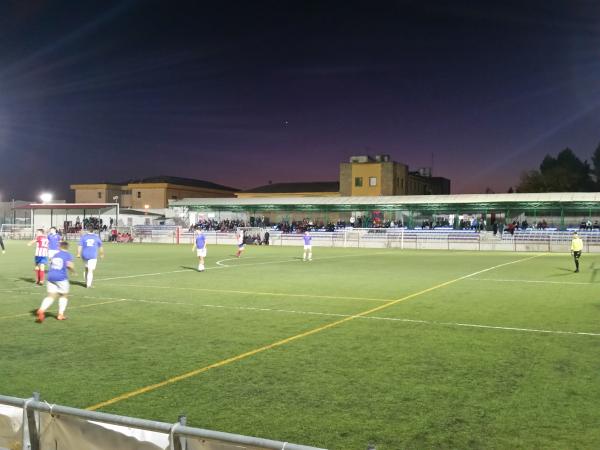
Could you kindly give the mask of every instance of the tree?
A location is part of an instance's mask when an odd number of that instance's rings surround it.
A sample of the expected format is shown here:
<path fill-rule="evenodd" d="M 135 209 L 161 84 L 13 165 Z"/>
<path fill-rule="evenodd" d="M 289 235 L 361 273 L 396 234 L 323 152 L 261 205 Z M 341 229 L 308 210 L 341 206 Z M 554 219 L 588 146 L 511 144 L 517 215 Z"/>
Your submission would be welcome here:
<path fill-rule="evenodd" d="M 591 160 L 593 165 L 593 168 L 592 173 L 595 179 L 596 189 L 600 190 L 600 142 L 592 156 Z"/>
<path fill-rule="evenodd" d="M 534 170 L 523 173 L 519 184 L 517 187 L 517 192 L 575 192 L 590 191 L 594 189 L 594 183 L 591 177 L 591 169 L 588 161 L 581 161 L 570 148 L 566 148 L 558 154 L 556 158 L 550 155 L 546 155 L 541 164 L 539 170 Z"/>

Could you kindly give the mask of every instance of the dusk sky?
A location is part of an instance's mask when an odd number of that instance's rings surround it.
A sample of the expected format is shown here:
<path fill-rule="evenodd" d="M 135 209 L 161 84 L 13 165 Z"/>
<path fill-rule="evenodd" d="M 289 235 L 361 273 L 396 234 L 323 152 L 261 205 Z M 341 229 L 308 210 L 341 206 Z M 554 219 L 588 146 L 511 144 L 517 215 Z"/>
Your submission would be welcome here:
<path fill-rule="evenodd" d="M 434 154 L 434 175 L 451 178 L 453 193 L 484 192 L 487 186 L 501 193 L 516 183 L 522 170 L 536 168 L 545 154 L 571 147 L 581 159 L 588 159 L 600 141 L 600 2 L 596 1 L 324 1 L 80 1 L 13 0 L 0 2 L 0 201 L 15 199 L 35 200 L 41 191 L 50 190 L 59 198 L 72 199 L 68 186 L 72 183 L 114 181 L 161 175 L 199 178 L 239 188 L 251 188 L 268 182 L 337 180 L 339 164 L 351 155 L 385 153 L 415 169 L 430 165 Z"/>

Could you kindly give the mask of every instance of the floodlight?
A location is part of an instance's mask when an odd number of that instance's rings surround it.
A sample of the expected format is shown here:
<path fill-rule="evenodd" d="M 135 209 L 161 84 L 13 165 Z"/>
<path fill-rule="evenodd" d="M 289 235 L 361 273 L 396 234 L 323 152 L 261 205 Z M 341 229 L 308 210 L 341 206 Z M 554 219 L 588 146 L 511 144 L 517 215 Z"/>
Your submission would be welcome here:
<path fill-rule="evenodd" d="M 54 196 L 50 193 L 45 192 L 40 195 L 40 200 L 41 198 L 42 203 L 48 203 L 52 201 L 53 197 Z"/>

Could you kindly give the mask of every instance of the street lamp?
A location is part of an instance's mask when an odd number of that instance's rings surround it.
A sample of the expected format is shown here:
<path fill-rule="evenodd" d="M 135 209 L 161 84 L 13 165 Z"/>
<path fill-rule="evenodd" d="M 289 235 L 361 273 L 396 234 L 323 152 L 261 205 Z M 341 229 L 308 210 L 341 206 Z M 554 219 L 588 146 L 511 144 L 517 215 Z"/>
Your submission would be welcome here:
<path fill-rule="evenodd" d="M 51 193 L 45 192 L 40 195 L 40 199 L 42 202 L 43 203 L 48 203 L 52 201 L 53 196 Z"/>

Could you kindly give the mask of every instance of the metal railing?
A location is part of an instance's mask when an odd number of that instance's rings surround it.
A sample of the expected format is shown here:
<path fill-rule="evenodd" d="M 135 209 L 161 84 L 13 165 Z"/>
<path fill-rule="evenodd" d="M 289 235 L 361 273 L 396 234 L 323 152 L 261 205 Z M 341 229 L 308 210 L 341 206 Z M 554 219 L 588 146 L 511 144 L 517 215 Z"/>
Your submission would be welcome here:
<path fill-rule="evenodd" d="M 170 450 L 185 450 L 189 446 L 195 448 L 194 443 L 205 442 L 219 444 L 219 449 L 228 450 L 239 450 L 243 449 L 254 450 L 325 450 L 320 448 L 267 439 L 191 427 L 187 426 L 185 417 L 181 416 L 177 422 L 172 424 L 149 420 L 79 409 L 66 406 L 49 404 L 40 400 L 39 394 L 35 393 L 31 399 L 25 399 L 0 395 L 0 405 L 6 405 L 22 409 L 21 433 L 17 440 L 21 442 L 19 448 L 31 450 L 40 450 L 44 438 L 43 434 L 45 430 L 41 425 L 41 421 L 48 422 L 49 417 L 54 421 L 60 421 L 62 415 L 82 421 L 83 425 L 95 426 L 102 424 L 160 433 L 163 443 L 168 440 L 168 446 L 158 446 Z M 56 442 L 56 446 L 62 450 L 82 450 L 82 443 L 72 444 L 76 440 L 74 436 L 72 440 L 68 438 L 62 443 Z M 102 442 L 94 442 L 95 448 L 102 448 L 108 450 L 114 450 L 115 447 L 111 446 L 103 438 Z M 0 430 L 0 437 L 10 435 L 10 430 Z M 105 428 L 106 433 L 115 433 L 114 429 Z M 61 431 L 68 430 L 67 424 L 62 424 Z M 50 416 L 42 418 L 41 413 Z"/>

